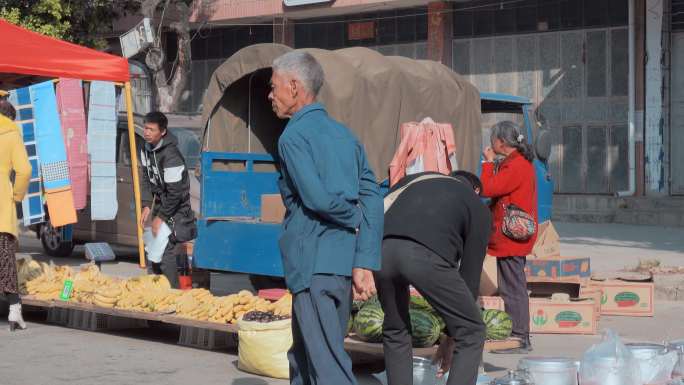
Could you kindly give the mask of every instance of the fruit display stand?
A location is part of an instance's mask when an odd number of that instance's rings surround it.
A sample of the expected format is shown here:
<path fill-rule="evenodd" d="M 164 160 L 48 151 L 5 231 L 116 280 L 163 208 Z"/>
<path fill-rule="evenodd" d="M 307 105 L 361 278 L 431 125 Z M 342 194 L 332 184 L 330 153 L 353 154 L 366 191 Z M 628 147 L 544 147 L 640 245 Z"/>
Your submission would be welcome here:
<path fill-rule="evenodd" d="M 94 305 L 68 301 L 54 300 L 40 300 L 30 295 L 26 295 L 21 297 L 24 305 L 46 309 L 60 315 L 55 323 L 74 328 L 74 323 L 68 320 L 74 318 L 74 314 L 65 315 L 64 311 L 91 313 L 118 319 L 128 319 L 134 321 L 155 321 L 180 326 L 179 345 L 205 349 L 223 349 L 235 346 L 238 329 L 237 325 L 195 320 L 176 315 L 151 312 L 134 311 L 114 308 L 108 308 Z M 345 339 L 345 349 L 352 357 L 355 364 L 366 363 L 381 360 L 383 356 L 383 343 L 373 343 L 363 342 L 352 334 Z M 518 347 L 518 342 L 505 340 L 503 341 L 485 341 L 485 351 Z M 428 358 L 432 357 L 437 349 L 437 345 L 426 348 L 413 348 L 413 355 Z M 133 328 L 146 327 L 146 323 L 136 322 L 122 323 L 118 322 L 117 329 L 122 329 L 121 325 L 128 325 Z M 111 325 L 116 323 L 100 321 L 100 325 Z M 77 328 L 95 331 L 105 328 Z M 80 318 L 84 317 L 81 313 Z"/>
<path fill-rule="evenodd" d="M 112 308 L 107 308 L 89 304 L 57 300 L 39 300 L 32 296 L 22 296 L 23 305 L 42 308 L 56 312 L 62 312 L 66 310 L 99 314 L 104 316 L 143 321 L 154 321 L 181 326 L 179 341 L 180 345 L 206 349 L 222 349 L 234 346 L 238 329 L 236 325 L 195 320 L 171 314 L 135 311 Z M 383 345 L 379 343 L 372 343 L 364 342 L 352 335 L 345 340 L 345 348 L 351 355 L 355 363 L 365 363 L 383 359 Z M 517 347 L 517 343 L 509 341 L 487 341 L 485 345 L 485 351 L 504 348 Z M 437 346 L 425 348 L 415 348 L 413 355 L 428 358 L 436 353 Z M 62 316 L 62 322 L 55 322 L 67 326 L 72 326 L 74 322 L 68 322 L 67 318 L 73 318 Z M 133 323 L 131 325 L 141 327 L 141 323 Z"/>

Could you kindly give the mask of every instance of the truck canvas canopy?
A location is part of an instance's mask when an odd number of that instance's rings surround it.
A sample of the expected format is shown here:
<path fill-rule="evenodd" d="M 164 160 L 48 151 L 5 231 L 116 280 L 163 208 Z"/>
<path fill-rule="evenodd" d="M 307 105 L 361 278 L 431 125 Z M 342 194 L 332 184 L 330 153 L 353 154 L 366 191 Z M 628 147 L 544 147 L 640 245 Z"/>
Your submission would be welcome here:
<path fill-rule="evenodd" d="M 457 149 L 457 158 L 460 168 L 474 172 L 478 169 L 482 140 L 482 131 L 480 115 L 480 96 L 478 90 L 461 76 L 438 62 L 385 56 L 367 48 L 355 47 L 332 51 L 317 49 L 304 49 L 319 61 L 325 71 L 325 82 L 317 99 L 325 106 L 332 117 L 350 127 L 364 145 L 371 165 L 379 181 L 387 178 L 389 164 L 400 141 L 400 125 L 405 122 L 420 121 L 428 116 L 437 122 L 449 123 L 453 126 Z M 275 44 L 260 44 L 244 48 L 228 59 L 216 70 L 210 80 L 203 103 L 204 151 L 216 152 L 270 154 L 275 157 L 277 140 L 286 123 L 276 117 L 267 98 L 270 89 L 271 63 L 280 55 L 292 51 L 291 47 Z"/>

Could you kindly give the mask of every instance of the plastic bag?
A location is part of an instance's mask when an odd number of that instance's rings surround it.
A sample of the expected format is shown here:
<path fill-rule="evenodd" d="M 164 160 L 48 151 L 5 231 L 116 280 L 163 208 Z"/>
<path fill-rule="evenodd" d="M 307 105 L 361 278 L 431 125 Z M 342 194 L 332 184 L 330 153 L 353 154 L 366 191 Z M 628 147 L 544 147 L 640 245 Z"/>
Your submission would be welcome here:
<path fill-rule="evenodd" d="M 146 227 L 144 230 L 143 239 L 148 260 L 154 263 L 160 263 L 164 252 L 169 241 L 169 237 L 171 234 L 171 230 L 167 224 L 164 221 L 155 237 L 150 227 Z"/>
<path fill-rule="evenodd" d="M 616 333 L 609 329 L 604 334 L 602 342 L 591 347 L 583 356 L 580 369 L 580 383 L 584 385 L 642 385 L 638 362 L 634 358 L 631 352 L 622 342 Z"/>
<path fill-rule="evenodd" d="M 642 384 L 655 384 L 666 383 L 671 379 L 672 373 L 678 359 L 677 352 L 673 351 L 665 354 L 645 354 L 641 356 L 634 354 L 640 368 L 640 379 Z"/>
<path fill-rule="evenodd" d="M 287 354 L 293 343 L 291 327 L 291 319 L 266 323 L 250 321 L 243 321 L 241 318 L 238 322 L 238 334 L 239 338 L 238 353 L 239 357 L 238 364 L 239 369 L 251 373 L 276 378 L 289 379 L 289 365 Z"/>

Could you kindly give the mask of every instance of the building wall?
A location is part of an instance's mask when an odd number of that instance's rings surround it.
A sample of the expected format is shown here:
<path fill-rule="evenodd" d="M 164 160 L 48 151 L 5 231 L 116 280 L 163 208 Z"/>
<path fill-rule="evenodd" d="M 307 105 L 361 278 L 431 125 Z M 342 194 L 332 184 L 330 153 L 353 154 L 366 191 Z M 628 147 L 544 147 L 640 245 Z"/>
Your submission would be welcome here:
<path fill-rule="evenodd" d="M 273 42 L 273 25 L 268 25 L 234 26 L 229 27 L 207 26 L 193 32 L 193 38 L 191 43 L 192 59 L 189 90 L 181 106 L 181 112 L 193 113 L 201 112 L 203 98 L 213 72 L 228 58 L 240 49 L 253 44 Z M 175 42 L 176 37 L 172 34 L 167 34 L 167 73 L 170 73 L 176 53 Z"/>
<path fill-rule="evenodd" d="M 549 7 L 547 2 L 528 1 L 501 7 L 497 6 L 470 10 L 476 3 L 457 4 L 454 16 L 453 62 L 455 71 L 466 75 L 482 91 L 511 93 L 531 98 L 537 107 L 537 117 L 553 131 L 554 143 L 550 163 L 557 193 L 611 194 L 626 189 L 628 180 L 627 146 L 628 94 L 628 54 L 627 1 L 589 1 L 563 1 L 561 6 Z M 483 122 L 487 128 L 505 116 L 485 116 Z"/>
<path fill-rule="evenodd" d="M 670 60 L 669 64 L 670 74 L 668 92 L 666 94 L 669 98 L 669 110 L 670 114 L 668 123 L 670 137 L 669 156 L 671 184 L 670 192 L 674 195 L 684 195 L 684 151 L 681 150 L 684 146 L 684 0 L 672 0 L 668 19 L 670 23 Z"/>
<path fill-rule="evenodd" d="M 556 182 L 555 192 L 565 194 L 599 194 L 610 195 L 627 188 L 629 176 L 628 163 L 628 0 L 529 0 L 514 2 L 476 0 L 452 3 L 454 8 L 445 14 L 453 33 L 450 58 L 441 61 L 469 78 L 481 91 L 505 92 L 530 97 L 537 107 L 537 115 L 554 133 L 554 143 L 550 166 Z M 272 17 L 274 26 L 263 26 L 268 20 L 261 18 L 250 27 L 220 27 L 236 20 L 239 15 L 224 15 L 228 10 L 223 2 L 214 2 L 214 12 L 192 42 L 193 56 L 191 88 L 184 108 L 188 111 L 200 110 L 204 90 L 213 70 L 238 49 L 250 44 L 280 40 L 297 48 L 310 47 L 333 49 L 354 46 L 365 46 L 387 55 L 397 55 L 420 59 L 429 59 L 430 38 L 428 28 L 428 1 L 391 1 L 382 3 L 382 7 L 395 9 L 358 12 L 357 8 L 379 8 L 363 0 L 354 0 L 353 4 L 335 2 L 326 6 L 282 10 L 274 17 L 252 10 L 251 17 Z M 637 158 L 643 160 L 637 167 L 637 192 L 684 195 L 684 154 L 673 149 L 684 144 L 684 125 L 681 114 L 684 104 L 684 8 L 684 0 L 635 0 L 636 19 L 636 129 Z M 644 35 L 654 26 L 648 21 L 649 9 L 658 2 L 663 10 L 661 45 L 662 73 L 661 97 L 662 123 L 648 128 L 647 113 L 653 110 L 653 101 L 646 100 L 659 88 L 649 91 L 647 65 L 656 63 Z M 350 24 L 369 21 L 373 24 L 373 35 L 357 41 L 350 36 Z M 487 137 L 487 128 L 500 119 L 517 119 L 517 116 L 485 116 L 483 135 Z M 269 0 L 261 2 L 274 7 L 276 2 Z M 654 161 L 660 169 L 659 174 L 655 173 Z"/>
<path fill-rule="evenodd" d="M 427 7 L 414 7 L 382 12 L 359 14 L 328 18 L 305 19 L 294 21 L 295 41 L 295 48 L 311 48 L 338 49 L 348 47 L 361 46 L 371 48 L 385 55 L 403 56 L 416 59 L 427 59 L 427 42 L 428 36 Z M 349 33 L 350 24 L 361 23 L 369 20 L 375 24 L 372 36 L 364 39 L 352 39 Z"/>

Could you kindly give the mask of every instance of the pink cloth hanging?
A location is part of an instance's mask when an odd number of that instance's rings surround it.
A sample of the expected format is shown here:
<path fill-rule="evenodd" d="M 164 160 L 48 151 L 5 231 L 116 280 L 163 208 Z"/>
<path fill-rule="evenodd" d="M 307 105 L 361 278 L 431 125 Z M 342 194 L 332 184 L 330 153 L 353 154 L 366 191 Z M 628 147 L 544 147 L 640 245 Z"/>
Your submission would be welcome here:
<path fill-rule="evenodd" d="M 400 128 L 401 142 L 389 166 L 390 186 L 394 185 L 406 175 L 422 172 L 431 171 L 447 174 L 458 169 L 456 157 L 456 147 L 452 125 L 447 123 L 436 123 L 429 117 L 420 122 L 413 122 L 403 123 Z"/>
<path fill-rule="evenodd" d="M 87 204 L 88 186 L 88 152 L 84 100 L 81 80 L 61 78 L 57 86 L 57 100 L 62 126 L 62 130 L 65 143 L 75 209 L 79 210 L 85 208 Z"/>

